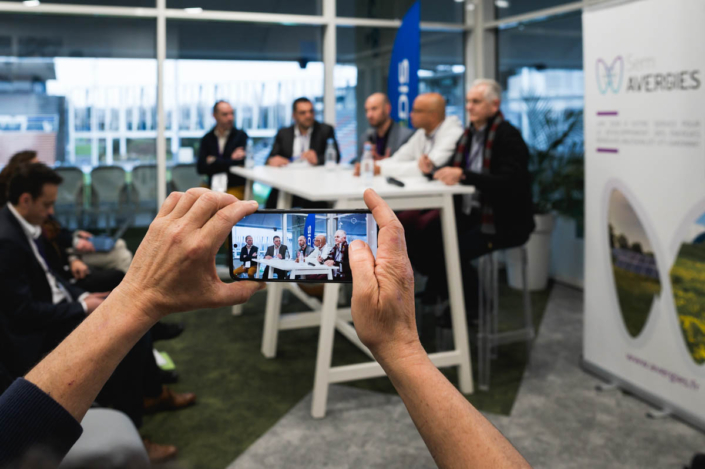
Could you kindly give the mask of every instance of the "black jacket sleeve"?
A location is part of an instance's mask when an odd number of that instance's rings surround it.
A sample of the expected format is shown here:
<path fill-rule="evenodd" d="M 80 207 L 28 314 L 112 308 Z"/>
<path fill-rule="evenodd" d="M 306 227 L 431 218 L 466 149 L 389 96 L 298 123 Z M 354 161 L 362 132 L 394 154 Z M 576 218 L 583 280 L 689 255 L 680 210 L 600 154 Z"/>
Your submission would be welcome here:
<path fill-rule="evenodd" d="M 240 148 L 246 149 L 249 136 L 245 132 L 241 130 L 237 130 L 237 134 L 233 141 L 232 145 L 228 145 L 228 150 L 232 153 L 235 149 Z M 229 156 L 226 160 L 228 167 L 233 166 L 244 166 L 245 162 L 245 158 L 238 160 L 232 160 Z"/>
<path fill-rule="evenodd" d="M 25 453 L 33 448 L 48 448 L 54 456 L 60 459 L 64 457 L 79 438 L 82 432 L 82 426 L 72 417 L 70 413 L 48 395 L 32 383 L 21 378 L 15 381 L 0 397 L 0 468 L 20 459 Z"/>
<path fill-rule="evenodd" d="M 244 263 L 246 260 L 247 252 L 245 247 L 244 246 L 241 250 L 240 257 L 240 262 Z"/>
<path fill-rule="evenodd" d="M 520 134 L 516 129 L 511 128 L 497 135 L 494 144 L 492 159 L 492 174 L 482 174 L 467 170 L 464 171 L 464 178 L 461 183 L 467 185 L 473 185 L 481 192 L 489 194 L 511 190 L 519 185 L 523 184 L 528 176 L 528 149 Z"/>
<path fill-rule="evenodd" d="M 26 262 L 24 251 L 17 248 L 13 243 L 3 242 L 0 247 L 0 296 L 3 300 L 3 313 L 13 317 L 16 324 L 22 324 L 32 328 L 45 328 L 79 318 L 85 317 L 85 313 L 81 304 L 77 302 L 67 302 L 55 305 L 50 303 L 33 300 L 30 285 L 30 281 L 26 266 L 21 265 Z M 73 295 L 82 293 L 82 290 L 71 288 L 69 292 Z"/>
<path fill-rule="evenodd" d="M 282 153 L 283 144 L 282 143 L 282 133 L 281 128 L 277 133 L 275 137 L 273 145 L 269 155 L 267 159 L 271 158 L 275 156 L 283 156 Z"/>

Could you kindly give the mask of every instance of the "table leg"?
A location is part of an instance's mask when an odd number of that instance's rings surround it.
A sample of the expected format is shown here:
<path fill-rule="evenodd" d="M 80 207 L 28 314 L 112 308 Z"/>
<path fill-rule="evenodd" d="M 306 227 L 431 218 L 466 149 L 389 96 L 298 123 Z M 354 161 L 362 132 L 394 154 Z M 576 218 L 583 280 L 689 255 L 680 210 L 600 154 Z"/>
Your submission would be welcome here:
<path fill-rule="evenodd" d="M 441 212 L 441 217 L 448 284 L 455 349 L 461 352 L 461 361 L 458 367 L 459 385 L 460 391 L 465 394 L 473 394 L 473 384 L 465 305 L 464 301 L 461 266 L 458 254 L 459 250 L 453 199 L 451 195 L 445 195 Z"/>
<path fill-rule="evenodd" d="M 269 283 L 267 290 L 267 298 L 266 302 L 264 326 L 262 346 L 261 351 L 266 358 L 273 358 L 276 356 L 278 335 L 280 314 L 281 310 L 282 293 L 283 289 L 281 283 Z"/>
<path fill-rule="evenodd" d="M 253 181 L 249 179 L 247 179 L 245 185 L 244 196 L 245 200 L 252 200 L 253 196 Z"/>
<path fill-rule="evenodd" d="M 324 288 L 324 298 L 321 316 L 321 320 L 314 384 L 311 414 L 313 418 L 321 418 L 325 417 L 329 384 L 329 371 L 331 366 L 333 349 L 333 345 L 337 315 L 337 306 L 340 284 L 326 284 Z"/>

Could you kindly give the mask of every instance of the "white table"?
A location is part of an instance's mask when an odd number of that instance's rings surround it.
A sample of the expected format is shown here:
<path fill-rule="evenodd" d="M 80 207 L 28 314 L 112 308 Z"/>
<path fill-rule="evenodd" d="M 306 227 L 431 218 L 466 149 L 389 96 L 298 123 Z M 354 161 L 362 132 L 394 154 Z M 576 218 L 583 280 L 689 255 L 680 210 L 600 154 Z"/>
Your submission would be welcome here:
<path fill-rule="evenodd" d="M 314 266 L 309 265 L 306 263 L 298 263 L 290 259 L 258 259 L 256 262 L 263 265 L 271 267 L 268 273 L 268 280 L 272 278 L 272 269 L 276 269 L 290 271 L 290 276 L 293 280 L 298 275 L 318 275 L 322 274 L 327 276 L 329 280 L 333 280 L 333 272 L 339 269 L 337 266 L 328 266 L 323 264 Z"/>
<path fill-rule="evenodd" d="M 335 367 L 331 366 L 334 335 L 336 329 L 373 359 L 371 352 L 362 344 L 351 324 L 350 309 L 337 309 L 340 284 L 325 284 L 323 304 L 306 296 L 292 283 L 275 283 L 268 286 L 262 349 L 263 354 L 270 359 L 276 356 L 278 330 L 320 326 L 320 332 L 313 393 L 312 416 L 319 419 L 325 416 L 328 390 L 330 384 L 384 376 L 384 370 L 375 362 Z M 440 209 L 455 350 L 429 354 L 430 359 L 437 367 L 458 366 L 459 390 L 466 395 L 474 392 L 463 292 L 453 200 L 455 194 L 472 194 L 475 188 L 469 186 L 446 186 L 437 181 L 430 182 L 425 178 L 400 178 L 407 185 L 403 188 L 387 183 L 383 177 L 375 177 L 370 186 L 395 210 Z M 326 170 L 323 166 L 278 168 L 264 166 L 251 169 L 231 166 L 231 172 L 246 179 L 245 198 L 251 200 L 253 180 L 279 189 L 277 209 L 291 209 L 292 195 L 315 201 L 335 202 L 335 209 L 352 209 L 367 208 L 362 197 L 366 186 L 361 178 L 353 177 L 351 169 Z M 315 311 L 280 317 L 282 292 L 284 288 L 290 289 Z"/>

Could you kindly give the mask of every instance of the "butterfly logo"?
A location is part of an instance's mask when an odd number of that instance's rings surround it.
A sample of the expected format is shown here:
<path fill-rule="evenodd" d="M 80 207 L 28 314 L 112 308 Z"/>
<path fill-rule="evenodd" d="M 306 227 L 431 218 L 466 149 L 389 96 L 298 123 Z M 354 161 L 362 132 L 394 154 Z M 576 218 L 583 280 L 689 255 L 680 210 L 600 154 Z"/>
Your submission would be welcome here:
<path fill-rule="evenodd" d="M 609 66 L 604 59 L 601 58 L 596 61 L 596 72 L 598 88 L 601 94 L 605 94 L 610 90 L 614 93 L 618 93 L 621 89 L 624 73 L 624 61 L 622 56 L 617 56 Z"/>

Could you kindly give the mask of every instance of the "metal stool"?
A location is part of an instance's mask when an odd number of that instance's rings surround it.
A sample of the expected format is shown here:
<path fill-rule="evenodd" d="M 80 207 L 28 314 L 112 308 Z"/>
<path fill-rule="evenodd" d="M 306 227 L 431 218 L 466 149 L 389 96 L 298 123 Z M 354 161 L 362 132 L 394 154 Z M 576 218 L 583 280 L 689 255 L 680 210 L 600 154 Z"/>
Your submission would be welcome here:
<path fill-rule="evenodd" d="M 491 362 L 492 358 L 496 358 L 497 346 L 522 341 L 526 341 L 528 357 L 535 334 L 527 274 L 528 253 L 525 245 L 514 249 L 521 249 L 524 314 L 524 326 L 519 329 L 499 332 L 499 300 L 498 251 L 493 252 L 479 258 L 478 274 L 479 290 L 478 354 L 479 389 L 489 391 Z"/>

